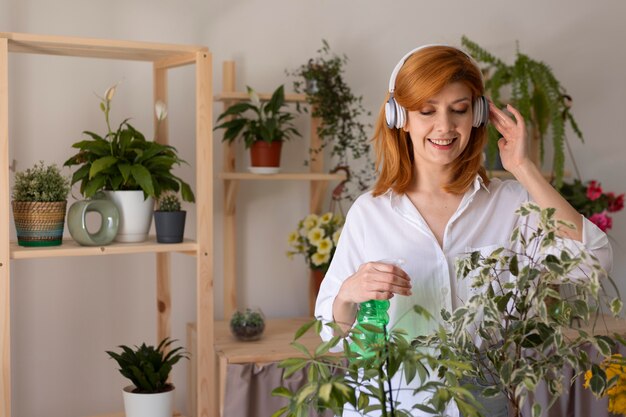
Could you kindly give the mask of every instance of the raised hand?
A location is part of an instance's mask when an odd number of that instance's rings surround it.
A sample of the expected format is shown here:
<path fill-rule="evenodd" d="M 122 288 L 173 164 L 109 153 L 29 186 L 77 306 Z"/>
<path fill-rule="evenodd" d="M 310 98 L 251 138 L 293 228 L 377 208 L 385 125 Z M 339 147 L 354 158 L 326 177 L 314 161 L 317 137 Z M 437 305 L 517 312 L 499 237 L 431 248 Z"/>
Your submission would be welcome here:
<path fill-rule="evenodd" d="M 507 110 L 515 117 L 513 118 L 498 108 L 491 102 L 489 103 L 490 115 L 490 120 L 492 124 L 502 136 L 498 141 L 498 145 L 503 166 L 508 171 L 516 175 L 516 171 L 528 163 L 532 163 L 528 157 L 526 128 L 524 119 L 517 109 L 510 105 L 507 105 Z"/>

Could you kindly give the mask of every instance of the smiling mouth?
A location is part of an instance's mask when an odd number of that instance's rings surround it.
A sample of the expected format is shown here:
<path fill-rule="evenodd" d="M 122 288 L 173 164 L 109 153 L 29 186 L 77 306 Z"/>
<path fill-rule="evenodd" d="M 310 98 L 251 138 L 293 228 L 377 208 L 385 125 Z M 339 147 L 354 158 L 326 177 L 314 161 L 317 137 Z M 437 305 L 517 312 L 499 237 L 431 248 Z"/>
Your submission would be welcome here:
<path fill-rule="evenodd" d="M 428 138 L 427 140 L 431 143 L 435 145 L 444 147 L 447 146 L 451 145 L 457 138 L 455 137 L 456 138 L 444 139 L 434 139 Z"/>

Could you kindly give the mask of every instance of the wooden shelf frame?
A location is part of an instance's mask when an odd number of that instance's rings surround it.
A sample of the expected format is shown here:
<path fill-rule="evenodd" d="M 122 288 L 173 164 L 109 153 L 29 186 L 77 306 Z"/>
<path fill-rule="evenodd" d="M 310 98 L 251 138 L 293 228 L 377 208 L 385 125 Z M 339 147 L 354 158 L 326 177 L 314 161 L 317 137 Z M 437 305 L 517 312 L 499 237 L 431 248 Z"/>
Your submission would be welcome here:
<path fill-rule="evenodd" d="M 224 181 L 224 215 L 223 219 L 224 273 L 224 318 L 230 318 L 237 308 L 236 235 L 236 200 L 240 181 L 277 181 L 291 180 L 302 181 L 308 181 L 310 185 L 310 213 L 321 213 L 324 195 L 330 181 L 343 181 L 345 177 L 344 173 L 334 174 L 324 173 L 324 162 L 322 157 L 309 160 L 309 172 L 297 173 L 258 174 L 236 172 L 235 152 L 232 144 L 224 144 L 223 171 L 218 177 Z M 217 101 L 222 101 L 225 110 L 236 102 L 249 100 L 248 93 L 235 91 L 235 84 L 236 74 L 234 61 L 224 61 L 223 66 L 223 91 L 213 98 Z M 316 118 L 311 118 L 310 131 L 310 149 L 317 149 L 321 148 L 321 141 L 317 133 L 320 120 Z M 312 316 L 315 299 L 315 285 L 312 275 L 309 279 L 309 308 Z M 286 102 L 293 102 L 306 103 L 306 94 L 285 94 Z M 267 93 L 258 93 L 260 100 L 269 100 L 272 95 Z"/>
<path fill-rule="evenodd" d="M 195 255 L 196 263 L 197 333 L 197 362 L 199 366 L 196 381 L 198 387 L 196 416 L 218 416 L 217 393 L 218 378 L 214 346 L 213 261 L 213 194 L 212 115 L 213 103 L 212 80 L 212 57 L 208 49 L 202 46 L 168 44 L 12 33 L 0 33 L 0 167 L 9 167 L 9 60 L 12 53 L 21 53 L 141 61 L 152 63 L 154 102 L 161 100 L 167 103 L 167 76 L 170 69 L 187 65 L 195 65 L 196 157 L 196 241 L 186 241 L 177 245 L 160 245 L 150 241 L 139 244 L 116 244 L 99 248 L 80 247 L 69 240 L 59 248 L 21 248 L 9 242 L 11 222 L 10 213 L 9 169 L 0 169 L 0 417 L 11 417 L 10 284 L 10 260 L 52 257 L 65 257 L 112 254 L 156 253 L 157 275 L 157 340 L 170 335 L 171 298 L 170 293 L 170 252 L 180 252 Z M 159 125 L 155 118 L 154 125 L 158 132 L 159 142 L 168 143 L 167 120 Z"/>

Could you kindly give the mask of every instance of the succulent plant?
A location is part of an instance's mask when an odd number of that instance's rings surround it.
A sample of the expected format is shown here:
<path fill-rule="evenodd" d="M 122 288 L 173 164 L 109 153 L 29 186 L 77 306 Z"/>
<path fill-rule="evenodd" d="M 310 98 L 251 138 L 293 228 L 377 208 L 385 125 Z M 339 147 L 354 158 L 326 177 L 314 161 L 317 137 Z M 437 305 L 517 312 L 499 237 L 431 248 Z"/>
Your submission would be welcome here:
<path fill-rule="evenodd" d="M 159 198 L 159 203 L 158 207 L 159 211 L 170 212 L 181 211 L 181 202 L 179 198 L 176 194 L 172 193 L 168 193 Z"/>
<path fill-rule="evenodd" d="M 135 393 L 155 393 L 164 392 L 172 389 L 172 384 L 167 382 L 172 368 L 181 358 L 189 359 L 188 352 L 184 351 L 182 347 L 178 347 L 167 352 L 167 348 L 177 340 L 166 338 L 161 341 L 157 347 L 145 345 L 145 343 L 138 347 L 136 345 L 134 350 L 127 346 L 123 345 L 117 346 L 122 349 L 121 353 L 106 351 L 109 356 L 116 360 L 120 367 L 119 372 L 136 386 Z"/>

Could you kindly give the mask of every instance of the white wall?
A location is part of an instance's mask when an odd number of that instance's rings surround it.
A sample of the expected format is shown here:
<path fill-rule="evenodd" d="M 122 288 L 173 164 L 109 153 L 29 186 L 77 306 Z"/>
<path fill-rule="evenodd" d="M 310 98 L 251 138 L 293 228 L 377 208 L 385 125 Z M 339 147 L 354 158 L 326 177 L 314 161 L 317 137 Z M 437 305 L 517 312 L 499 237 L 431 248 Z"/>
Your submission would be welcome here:
<path fill-rule="evenodd" d="M 208 45 L 214 56 L 214 91 L 221 90 L 221 61 L 231 59 L 238 64 L 237 88 L 247 85 L 269 92 L 281 83 L 292 83 L 284 75 L 285 69 L 294 69 L 314 55 L 324 37 L 334 50 L 350 57 L 346 78 L 356 94 L 363 95 L 365 107 L 376 114 L 385 94 L 390 70 L 405 52 L 421 44 L 435 42 L 458 44 L 463 33 L 500 57 L 511 59 L 518 39 L 522 51 L 549 64 L 574 98 L 574 113 L 587 138 L 584 147 L 569 133 L 577 162 L 585 179 L 598 179 L 608 191 L 623 192 L 626 111 L 624 73 L 626 58 L 622 18 L 626 13 L 626 4 L 620 0 L 603 0 L 592 6 L 587 0 L 527 1 L 522 6 L 496 0 L 419 2 L 408 0 L 390 2 L 359 0 L 300 2 L 289 0 L 209 1 L 203 0 L 155 1 L 0 0 L 0 31 L 8 31 Z M 62 260 L 17 261 L 12 263 L 12 329 L 13 415 L 63 417 L 102 413 L 121 409 L 120 387 L 125 383 L 103 351 L 119 345 L 155 340 L 154 259 L 150 255 Z M 123 80 L 114 102 L 113 119 L 132 116 L 137 127 L 151 135 L 151 70 L 149 64 L 32 56 L 13 56 L 10 68 L 10 115 L 11 155 L 22 170 L 40 159 L 61 164 L 71 155 L 70 146 L 84 129 L 104 130 L 94 91 L 100 94 L 112 83 Z M 307 314 L 307 274 L 302 259 L 290 261 L 284 257 L 287 235 L 307 212 L 308 189 L 304 184 L 242 184 L 239 199 L 240 301 L 245 305 L 260 306 L 269 317 Z M 184 158 L 193 161 L 194 116 L 189 109 L 193 95 L 192 70 L 182 69 L 173 72 L 170 82 L 170 124 L 172 140 Z M 195 315 L 194 262 L 174 254 L 172 336 L 185 341 L 184 325 Z M 222 317 L 221 182 L 215 181 L 216 315 Z M 622 212 L 614 217 L 615 277 L 626 294 L 625 271 L 626 217 Z M 284 157 L 285 167 L 298 168 L 305 156 L 303 143 L 289 142 Z M 175 374 L 178 409 L 186 410 L 186 368 L 180 365 Z M 220 170 L 221 144 L 215 143 L 216 173 Z M 191 168 L 179 171 L 187 180 L 192 178 Z M 187 231 L 194 229 L 194 213 Z M 257 213 L 272 214 L 259 220 Z M 215 115 L 223 109 L 216 104 Z"/>

